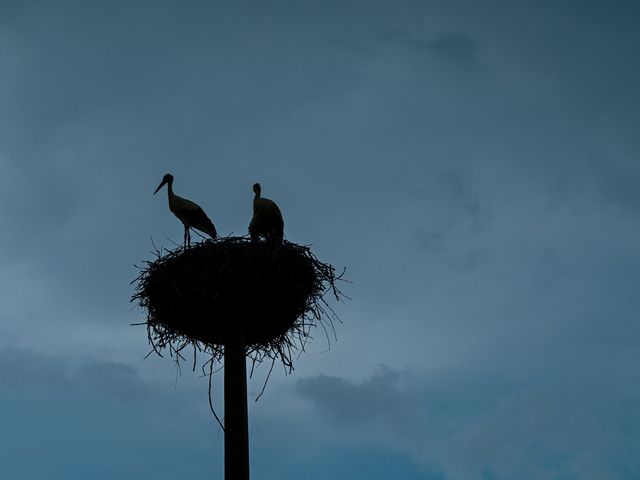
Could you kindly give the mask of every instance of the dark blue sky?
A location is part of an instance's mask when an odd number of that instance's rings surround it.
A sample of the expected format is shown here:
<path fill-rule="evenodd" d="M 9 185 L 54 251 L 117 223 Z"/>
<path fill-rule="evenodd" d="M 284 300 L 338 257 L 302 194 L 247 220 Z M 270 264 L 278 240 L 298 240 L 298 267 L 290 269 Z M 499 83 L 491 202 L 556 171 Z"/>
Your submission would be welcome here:
<path fill-rule="evenodd" d="M 250 405 L 253 479 L 536 479 L 622 480 L 640 478 L 640 325 L 638 321 L 640 272 L 640 7 L 629 1 L 327 1 L 323 2 L 13 1 L 0 1 L 0 213 L 5 228 L 0 240 L 0 422 L 0 463 L 7 478 L 155 478 L 222 475 L 222 434 L 208 412 L 206 381 L 184 368 L 180 378 L 169 359 L 148 358 L 145 328 L 128 326 L 143 319 L 143 312 L 129 304 L 136 264 L 151 257 L 152 242 L 169 247 L 182 239 L 182 227 L 168 210 L 165 196 L 151 194 L 167 171 L 175 175 L 175 192 L 202 204 L 221 234 L 245 234 L 251 214 L 252 184 L 258 181 L 283 210 L 287 239 L 312 246 L 321 259 L 348 268 L 350 302 L 337 307 L 344 322 L 329 352 L 321 331 L 290 377 L 277 370 L 260 402 Z M 261 369 L 250 383 L 250 402 L 258 394 L 267 369 Z"/>

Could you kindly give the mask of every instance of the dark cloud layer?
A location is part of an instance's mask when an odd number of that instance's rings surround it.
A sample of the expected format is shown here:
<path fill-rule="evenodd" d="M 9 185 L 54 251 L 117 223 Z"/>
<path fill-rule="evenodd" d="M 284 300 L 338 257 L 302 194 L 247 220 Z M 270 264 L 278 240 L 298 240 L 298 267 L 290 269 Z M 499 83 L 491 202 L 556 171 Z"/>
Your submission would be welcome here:
<path fill-rule="evenodd" d="M 605 389 L 590 387 L 580 381 L 549 377 L 537 379 L 498 376 L 488 371 L 482 379 L 470 377 L 463 372 L 449 372 L 450 376 L 418 375 L 409 371 L 399 372 L 383 368 L 359 385 L 337 377 L 321 376 L 299 380 L 296 385 L 297 392 L 314 406 L 323 421 L 330 423 L 325 433 L 348 444 L 353 437 L 374 445 L 407 452 L 417 462 L 443 472 L 451 479 L 480 478 L 625 478 L 637 471 L 634 427 L 640 419 L 621 406 L 634 404 L 640 392 L 628 379 L 615 378 L 613 364 L 607 371 L 583 373 L 594 385 L 608 385 Z"/>
<path fill-rule="evenodd" d="M 9 348 L 0 350 L 0 410 L 6 439 L 0 454 L 5 475 L 15 478 L 81 477 L 104 478 L 144 476 L 152 472 L 159 478 L 169 478 L 205 469 L 214 470 L 221 458 L 215 453 L 220 451 L 220 438 L 216 436 L 213 422 L 204 424 L 193 414 L 191 404 L 144 380 L 132 366 L 106 362 L 77 363 L 69 360 Z M 202 409 L 197 417 L 206 416 L 206 409 Z M 164 451 L 163 458 L 158 458 L 158 451 Z M 162 461 L 162 469 L 156 466 Z"/>

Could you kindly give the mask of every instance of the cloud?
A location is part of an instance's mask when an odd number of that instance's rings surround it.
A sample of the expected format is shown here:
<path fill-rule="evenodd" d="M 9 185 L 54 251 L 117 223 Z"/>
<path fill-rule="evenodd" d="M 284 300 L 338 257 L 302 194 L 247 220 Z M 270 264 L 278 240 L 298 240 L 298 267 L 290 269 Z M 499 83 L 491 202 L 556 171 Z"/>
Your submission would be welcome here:
<path fill-rule="evenodd" d="M 128 404 L 142 402 L 149 398 L 150 388 L 133 368 L 125 364 L 106 361 L 92 361 L 78 366 L 68 361 L 49 356 L 35 354 L 25 349 L 5 348 L 0 350 L 0 376 L 2 380 L 0 388 L 7 392 L 19 392 L 23 395 L 32 395 L 36 398 L 49 395 L 57 397 L 92 397 L 107 400 L 113 400 Z"/>
<path fill-rule="evenodd" d="M 411 198 L 429 206 L 421 211 L 421 216 L 414 230 L 414 244 L 420 251 L 428 254 L 435 262 L 443 262 L 450 268 L 466 270 L 476 268 L 487 260 L 487 250 L 474 243 L 473 239 L 490 226 L 489 206 L 481 202 L 477 184 L 469 171 L 461 168 L 445 167 L 427 179 L 412 191 Z"/>
<path fill-rule="evenodd" d="M 471 34 L 454 32 L 448 33 L 440 34 L 430 41 L 428 45 L 433 50 L 439 54 L 447 57 L 459 62 L 466 63 L 471 63 L 475 61 L 480 45 L 478 41 Z"/>
<path fill-rule="evenodd" d="M 389 406 L 400 412 L 406 412 L 402 415 L 412 416 L 407 408 L 411 401 L 409 397 L 401 394 L 398 383 L 403 379 L 400 374 L 383 366 L 375 375 L 361 384 L 356 386 L 344 379 L 322 375 L 317 377 L 301 379 L 296 384 L 296 390 L 299 394 L 308 399 L 323 399 L 316 404 L 328 416 L 337 424 L 349 424 L 358 426 L 364 423 L 374 422 L 378 419 L 383 419 L 389 415 Z M 397 422 L 399 416 L 391 415 L 395 418 L 397 426 L 406 425 L 405 421 Z"/>
<path fill-rule="evenodd" d="M 408 370 L 396 371 L 383 367 L 360 384 L 337 377 L 320 376 L 298 380 L 295 391 L 313 406 L 319 417 L 318 421 L 330 423 L 325 433 L 348 444 L 360 442 L 404 452 L 417 462 L 443 473 L 450 480 L 482 478 L 506 479 L 513 478 L 547 479 L 554 478 L 594 478 L 606 472 L 606 478 L 618 479 L 631 478 L 630 472 L 640 467 L 636 460 L 638 438 L 632 427 L 620 430 L 615 426 L 626 417 L 632 424 L 640 420 L 636 414 L 631 417 L 617 409 L 618 402 L 633 402 L 640 392 L 636 387 L 618 389 L 619 385 L 611 384 L 609 389 L 598 392 L 592 387 L 603 379 L 591 377 L 596 383 L 570 381 L 565 383 L 552 380 L 530 383 L 524 379 L 489 377 L 481 378 L 470 376 L 468 372 L 449 372 L 443 375 L 419 374 Z"/>
<path fill-rule="evenodd" d="M 94 361 L 87 359 L 53 357 L 34 353 L 24 349 L 4 348 L 0 350 L 0 409 L 3 419 L 4 440 L 0 455 L 5 474 L 12 478 L 87 477 L 102 479 L 150 475 L 156 478 L 169 478 L 189 472 L 203 472 L 222 467 L 222 437 L 217 435 L 214 421 L 207 412 L 206 385 L 201 381 L 197 394 L 184 384 L 177 393 L 172 386 L 151 382 L 140 375 L 136 368 L 122 363 Z M 158 463 L 159 455 L 168 461 Z M 39 459 L 33 462 L 34 451 Z"/>
<path fill-rule="evenodd" d="M 430 37 L 412 30 L 404 29 L 396 29 L 383 34 L 382 39 L 386 42 L 404 46 L 415 53 L 424 56 L 435 56 L 464 64 L 470 65 L 474 63 L 480 47 L 480 43 L 475 37 L 468 33 L 458 32 L 453 32 L 432 34 Z"/>
<path fill-rule="evenodd" d="M 640 171 L 633 156 L 627 155 L 617 158 L 602 154 L 597 157 L 592 157 L 587 164 L 590 168 L 590 177 L 601 194 L 607 201 L 621 209 L 626 210 L 633 214 L 640 212 Z M 640 150 L 634 154 L 640 156 Z"/>
<path fill-rule="evenodd" d="M 387 32 L 382 35 L 382 39 L 385 43 L 400 46 L 424 59 L 441 60 L 445 62 L 441 67 L 445 67 L 447 61 L 451 67 L 455 65 L 470 67 L 475 65 L 480 47 L 480 41 L 471 34 L 462 32 L 433 33 L 428 35 L 418 30 L 396 29 Z"/>

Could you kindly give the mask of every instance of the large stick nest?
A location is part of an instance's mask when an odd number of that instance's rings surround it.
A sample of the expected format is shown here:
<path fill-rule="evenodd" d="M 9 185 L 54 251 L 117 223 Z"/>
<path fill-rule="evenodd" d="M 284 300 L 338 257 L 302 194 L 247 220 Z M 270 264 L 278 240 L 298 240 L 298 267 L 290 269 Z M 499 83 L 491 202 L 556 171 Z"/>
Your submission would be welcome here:
<path fill-rule="evenodd" d="M 255 242 L 243 237 L 228 237 L 172 250 L 155 250 L 156 260 L 145 262 L 136 281 L 136 290 L 132 299 L 145 309 L 149 341 L 156 353 L 166 348 L 179 360 L 183 349 L 191 345 L 197 351 L 211 353 L 212 360 L 221 360 L 225 346 L 233 342 L 244 344 L 250 357 L 255 361 L 280 358 L 285 366 L 292 370 L 292 352 L 303 350 L 312 327 L 320 325 L 326 333 L 333 330 L 333 319 L 337 318 L 323 297 L 330 292 L 338 301 L 342 296 L 334 283 L 343 275 L 336 275 L 335 268 L 318 260 L 307 246 L 302 246 L 289 242 Z"/>

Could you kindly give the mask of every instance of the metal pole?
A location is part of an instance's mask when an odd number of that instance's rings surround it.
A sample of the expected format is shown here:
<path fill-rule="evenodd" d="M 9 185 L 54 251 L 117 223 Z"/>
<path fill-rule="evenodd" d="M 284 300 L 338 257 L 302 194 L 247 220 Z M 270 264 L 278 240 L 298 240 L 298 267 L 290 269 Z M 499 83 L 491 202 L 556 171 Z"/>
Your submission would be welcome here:
<path fill-rule="evenodd" d="M 249 480 L 249 452 L 248 429 L 247 390 L 245 348 L 241 342 L 233 345 L 225 345 L 224 364 L 225 442 L 225 480 Z"/>

